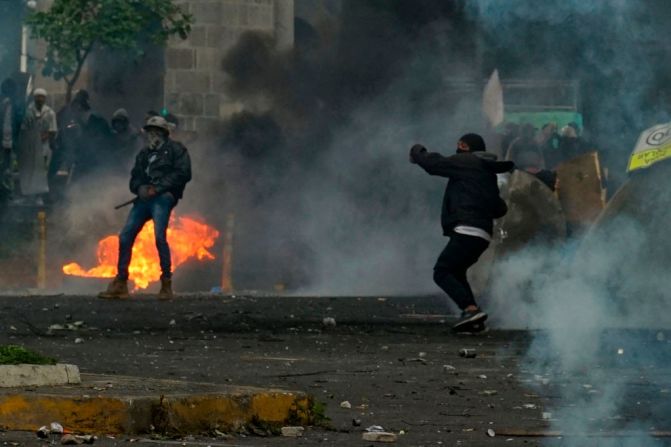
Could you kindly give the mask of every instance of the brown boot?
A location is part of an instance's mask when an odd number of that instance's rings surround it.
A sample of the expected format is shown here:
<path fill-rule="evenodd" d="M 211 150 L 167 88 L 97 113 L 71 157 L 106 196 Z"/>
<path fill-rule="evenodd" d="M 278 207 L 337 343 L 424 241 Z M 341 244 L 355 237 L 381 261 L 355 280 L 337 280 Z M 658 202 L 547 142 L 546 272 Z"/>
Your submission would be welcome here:
<path fill-rule="evenodd" d="M 128 289 L 127 280 L 119 279 L 120 278 L 115 278 L 109 285 L 106 291 L 99 293 L 97 297 L 104 299 L 125 299 L 129 298 L 129 293 Z"/>
<path fill-rule="evenodd" d="M 159 299 L 164 300 L 173 299 L 172 283 L 171 278 L 161 278 L 161 287 L 158 296 Z"/>

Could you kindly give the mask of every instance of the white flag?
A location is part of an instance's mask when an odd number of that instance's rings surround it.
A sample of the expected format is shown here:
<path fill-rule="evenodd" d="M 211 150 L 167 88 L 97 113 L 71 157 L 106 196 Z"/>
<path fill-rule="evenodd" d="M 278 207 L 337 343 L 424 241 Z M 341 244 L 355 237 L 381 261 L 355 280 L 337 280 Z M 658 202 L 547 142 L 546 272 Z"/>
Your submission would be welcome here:
<path fill-rule="evenodd" d="M 484 88 L 483 97 L 483 102 L 482 106 L 484 115 L 486 116 L 492 127 L 495 127 L 504 121 L 504 113 L 503 92 L 501 83 L 499 77 L 498 70 L 495 69 Z"/>

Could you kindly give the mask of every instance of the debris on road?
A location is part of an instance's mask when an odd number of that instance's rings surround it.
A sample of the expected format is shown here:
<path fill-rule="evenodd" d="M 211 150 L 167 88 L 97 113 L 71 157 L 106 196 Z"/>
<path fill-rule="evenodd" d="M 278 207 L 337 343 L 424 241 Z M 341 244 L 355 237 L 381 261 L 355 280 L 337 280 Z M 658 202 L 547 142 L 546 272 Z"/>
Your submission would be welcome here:
<path fill-rule="evenodd" d="M 546 420 L 550 420 L 552 417 L 552 413 L 550 412 L 543 412 L 542 415 L 542 419 Z"/>
<path fill-rule="evenodd" d="M 476 350 L 463 348 L 459 350 L 459 356 L 465 358 L 474 358 L 478 355 L 477 354 Z"/>
<path fill-rule="evenodd" d="M 492 429 L 488 429 L 487 431 L 487 435 L 490 437 L 495 437 L 496 435 L 495 431 Z"/>
<path fill-rule="evenodd" d="M 75 345 L 76 344 L 80 344 L 84 342 L 84 339 L 79 337 L 74 340 Z"/>
<path fill-rule="evenodd" d="M 74 435 L 66 434 L 61 438 L 60 444 L 65 445 L 77 445 L 81 444 L 75 437 Z"/>
<path fill-rule="evenodd" d="M 352 407 L 351 403 L 348 401 L 344 401 L 340 403 L 340 407 L 343 408 L 347 409 L 351 409 Z"/>
<path fill-rule="evenodd" d="M 396 442 L 397 438 L 396 434 L 388 432 L 380 432 L 374 431 L 376 432 L 364 432 L 361 438 L 365 441 L 387 443 L 391 443 Z"/>
<path fill-rule="evenodd" d="M 428 363 L 426 359 L 419 357 L 415 358 L 399 358 L 398 360 L 401 362 L 405 364 L 407 362 L 416 362 L 421 363 L 425 365 Z"/>
<path fill-rule="evenodd" d="M 499 394 L 497 390 L 484 390 L 479 393 L 480 395 L 491 396 Z"/>
<path fill-rule="evenodd" d="M 64 429 L 62 425 L 60 423 L 56 422 L 52 422 L 50 425 L 50 433 L 55 434 L 62 434 L 64 433 Z"/>
<path fill-rule="evenodd" d="M 335 318 L 329 317 L 325 317 L 322 321 L 322 325 L 325 327 L 334 327 L 336 326 L 336 322 Z"/>
<path fill-rule="evenodd" d="M 362 421 L 360 420 L 362 419 L 353 418 L 352 421 L 352 426 L 359 427 L 357 426 L 361 426 Z"/>
<path fill-rule="evenodd" d="M 304 432 L 304 427 L 300 426 L 286 426 L 281 428 L 281 435 L 285 437 L 302 437 Z"/>
<path fill-rule="evenodd" d="M 47 439 L 50 433 L 50 431 L 48 427 L 44 426 L 41 426 L 36 432 L 37 437 L 41 439 Z"/>
<path fill-rule="evenodd" d="M 365 431 L 368 432 L 383 432 L 385 431 L 383 427 L 379 425 L 374 425 L 367 427 Z"/>
<path fill-rule="evenodd" d="M 92 444 L 96 441 L 96 437 L 89 435 L 77 435 L 65 434 L 61 439 L 61 445 L 71 445 Z"/>

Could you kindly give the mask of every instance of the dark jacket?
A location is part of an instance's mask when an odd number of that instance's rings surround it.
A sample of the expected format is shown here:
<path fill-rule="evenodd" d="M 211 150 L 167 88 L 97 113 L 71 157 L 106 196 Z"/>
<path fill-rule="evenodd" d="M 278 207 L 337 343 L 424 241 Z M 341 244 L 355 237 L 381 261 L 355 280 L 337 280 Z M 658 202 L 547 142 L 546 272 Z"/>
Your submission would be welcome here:
<path fill-rule="evenodd" d="M 449 178 L 443 201 L 441 219 L 444 234 L 448 236 L 457 225 L 473 226 L 485 230 L 491 235 L 493 231 L 493 219 L 501 217 L 507 213 L 507 207 L 504 201 L 500 198 L 496 174 L 511 171 L 514 167 L 514 163 L 510 161 L 496 161 L 497 157 L 493 154 L 485 152 L 467 152 L 445 157 L 437 153 L 429 153 L 422 145 L 415 145 L 411 151 L 411 158 L 430 174 Z"/>
<path fill-rule="evenodd" d="M 136 157 L 135 164 L 131 172 L 130 189 L 132 193 L 138 194 L 141 185 L 154 185 L 158 194 L 169 192 L 177 199 L 181 198 L 187 182 L 191 181 L 191 166 L 190 159 L 187 149 L 179 142 L 169 139 L 157 150 L 152 150 L 148 147 L 143 148 Z M 151 158 L 156 157 L 152 163 Z"/>

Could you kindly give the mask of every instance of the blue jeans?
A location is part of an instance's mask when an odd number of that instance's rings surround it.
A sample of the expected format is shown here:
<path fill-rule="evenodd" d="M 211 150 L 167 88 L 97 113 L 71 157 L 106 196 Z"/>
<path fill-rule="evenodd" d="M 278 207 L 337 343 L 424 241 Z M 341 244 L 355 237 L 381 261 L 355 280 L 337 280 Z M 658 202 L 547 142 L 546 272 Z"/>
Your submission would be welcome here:
<path fill-rule="evenodd" d="M 125 225 L 119 236 L 119 249 L 117 278 L 127 280 L 129 275 L 128 270 L 131 261 L 133 245 L 137 236 L 147 221 L 153 220 L 155 229 L 155 241 L 159 256 L 162 274 L 161 278 L 166 279 L 171 277 L 171 258 L 169 246 L 167 240 L 167 230 L 171 212 L 176 202 L 173 196 L 168 192 L 148 200 L 137 200 L 130 212 Z"/>

